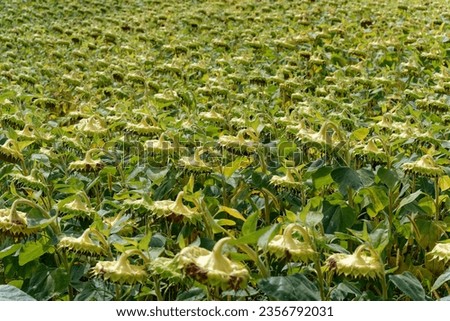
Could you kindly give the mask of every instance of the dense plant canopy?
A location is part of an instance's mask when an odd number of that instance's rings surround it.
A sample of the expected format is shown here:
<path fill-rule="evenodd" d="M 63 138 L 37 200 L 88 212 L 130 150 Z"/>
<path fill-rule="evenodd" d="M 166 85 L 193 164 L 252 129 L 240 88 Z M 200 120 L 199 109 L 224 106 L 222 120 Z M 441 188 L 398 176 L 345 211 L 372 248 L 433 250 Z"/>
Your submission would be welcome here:
<path fill-rule="evenodd" d="M 12 299 L 77 300 L 449 300 L 450 260 L 450 159 L 449 125 L 450 87 L 450 8 L 447 1 L 347 1 L 343 0 L 255 1 L 1 1 L 0 5 L 0 280 L 2 297 L 14 292 Z"/>

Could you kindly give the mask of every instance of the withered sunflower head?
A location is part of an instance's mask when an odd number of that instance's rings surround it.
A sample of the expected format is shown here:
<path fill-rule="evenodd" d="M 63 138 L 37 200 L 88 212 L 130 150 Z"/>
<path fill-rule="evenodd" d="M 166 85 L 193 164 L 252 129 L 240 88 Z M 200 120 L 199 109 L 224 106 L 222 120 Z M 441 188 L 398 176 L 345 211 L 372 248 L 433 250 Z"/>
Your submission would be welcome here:
<path fill-rule="evenodd" d="M 179 161 L 179 166 L 190 172 L 197 173 L 207 173 L 211 172 L 211 168 L 200 158 L 203 149 L 197 148 L 194 153 L 194 157 L 182 157 Z"/>
<path fill-rule="evenodd" d="M 187 276 L 194 279 L 200 283 L 219 287 L 224 290 L 232 289 L 236 290 L 245 286 L 249 278 L 249 272 L 241 263 L 233 261 L 223 255 L 222 251 L 223 245 L 231 239 L 227 237 L 220 240 L 216 243 L 212 251 L 207 250 L 199 247 L 185 247 L 179 252 L 175 258 L 179 268 Z"/>
<path fill-rule="evenodd" d="M 86 152 L 85 158 L 83 160 L 71 162 L 69 165 L 69 169 L 73 171 L 84 172 L 97 172 L 101 170 L 104 166 L 104 163 L 100 160 L 95 160 L 92 158 L 92 154 L 97 151 L 95 150 L 97 149 L 91 149 Z"/>
<path fill-rule="evenodd" d="M 6 209 L 0 209 L 0 235 L 7 237 L 11 237 L 15 239 L 22 239 L 32 235 L 37 234 L 41 230 L 41 226 L 30 226 L 25 213 L 11 208 Z"/>
<path fill-rule="evenodd" d="M 379 256 L 373 248 L 365 244 L 362 244 L 357 248 L 353 254 L 349 254 L 339 253 L 331 255 L 326 261 L 328 270 L 330 271 L 334 271 L 338 274 L 343 274 L 346 276 L 351 276 L 356 278 L 361 277 L 374 278 L 379 277 L 383 277 L 384 269 Z"/>
<path fill-rule="evenodd" d="M 307 263 L 309 261 L 313 259 L 316 254 L 311 244 L 311 240 L 309 236 L 308 231 L 303 227 L 294 223 L 287 226 L 284 231 L 282 235 L 277 235 L 269 242 L 268 247 L 268 252 L 273 253 L 276 257 L 292 261 L 299 261 Z M 303 242 L 296 239 L 292 235 L 295 231 L 299 231 L 303 238 Z"/>
<path fill-rule="evenodd" d="M 19 162 L 24 160 L 24 158 L 17 141 L 12 139 L 8 139 L 4 144 L 0 146 L 0 159 L 7 162 L 12 163 L 19 163 Z"/>
<path fill-rule="evenodd" d="M 98 116 L 91 116 L 91 117 L 83 119 L 81 119 L 77 125 L 75 127 L 77 130 L 89 136 L 98 135 L 102 135 L 106 133 L 107 129 L 99 118 Z"/>
<path fill-rule="evenodd" d="M 224 135 L 220 136 L 218 142 L 220 146 L 234 153 L 241 155 L 249 155 L 254 153 L 257 149 L 259 145 L 259 141 L 252 129 L 246 128 L 248 129 L 243 129 L 238 132 L 237 136 Z M 250 139 L 245 139 L 245 134 L 248 134 L 250 137 Z"/>
<path fill-rule="evenodd" d="M 155 201 L 152 205 L 152 211 L 156 216 L 161 217 L 179 217 L 182 219 L 190 221 L 195 221 L 201 218 L 201 213 L 196 210 L 197 209 L 192 209 L 183 204 L 183 200 L 184 192 L 180 190 L 175 201 L 167 200 Z"/>
<path fill-rule="evenodd" d="M 96 256 L 105 255 L 107 252 L 107 244 L 103 236 L 95 229 L 90 228 L 85 230 L 81 236 L 77 238 L 73 237 L 62 237 L 58 245 L 60 248 L 64 248 L 74 252 L 85 254 L 91 256 Z M 91 238 L 91 235 L 95 235 L 96 241 Z"/>
<path fill-rule="evenodd" d="M 433 260 L 437 261 L 442 262 L 446 265 L 450 262 L 450 243 L 437 243 L 431 251 L 426 254 L 429 258 L 429 260 Z"/>
<path fill-rule="evenodd" d="M 130 264 L 128 258 L 133 255 L 137 255 L 141 257 L 146 265 L 149 260 L 141 251 L 137 250 L 127 250 L 119 257 L 117 261 L 99 261 L 92 270 L 92 274 L 115 283 L 126 284 L 145 283 L 148 276 L 147 274 L 145 265 L 138 265 Z"/>
<path fill-rule="evenodd" d="M 401 166 L 405 172 L 423 176 L 432 177 L 439 177 L 444 175 L 444 170 L 440 166 L 436 164 L 432 156 L 427 154 L 422 156 L 418 161 L 405 163 Z"/>
<path fill-rule="evenodd" d="M 282 176 L 275 175 L 270 179 L 270 183 L 277 188 L 288 190 L 300 191 L 301 190 L 303 185 L 300 181 L 295 179 L 292 174 L 290 168 L 286 169 L 286 175 Z"/>

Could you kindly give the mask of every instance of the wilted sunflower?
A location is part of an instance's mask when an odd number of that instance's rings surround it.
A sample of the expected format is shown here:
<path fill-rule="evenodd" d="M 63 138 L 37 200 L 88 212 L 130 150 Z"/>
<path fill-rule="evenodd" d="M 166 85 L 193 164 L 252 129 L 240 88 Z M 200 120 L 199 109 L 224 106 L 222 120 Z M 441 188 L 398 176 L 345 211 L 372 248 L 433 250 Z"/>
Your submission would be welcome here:
<path fill-rule="evenodd" d="M 373 248 L 365 244 L 362 244 L 357 248 L 353 254 L 349 254 L 339 253 L 331 255 L 326 262 L 329 271 L 336 271 L 337 274 L 344 274 L 345 276 L 362 277 L 374 278 L 379 277 L 383 277 L 384 269 L 379 256 Z"/>
<path fill-rule="evenodd" d="M 450 260 L 450 243 L 437 243 L 431 251 L 427 253 L 427 256 L 431 259 L 429 260 L 434 260 L 442 262 L 446 265 Z"/>
<path fill-rule="evenodd" d="M 92 228 L 88 228 L 83 232 L 81 236 L 77 238 L 73 237 L 62 237 L 58 245 L 61 248 L 65 248 L 71 251 L 77 252 L 88 255 L 92 256 L 105 255 L 107 252 L 108 246 L 102 234 L 96 230 Z M 96 237 L 97 241 L 94 241 L 91 237 L 92 234 Z"/>
<path fill-rule="evenodd" d="M 297 224 L 293 223 L 288 225 L 285 229 L 282 235 L 277 235 L 269 242 L 268 247 L 268 252 L 275 254 L 276 257 L 292 261 L 301 261 L 306 263 L 314 258 L 316 254 L 312 246 L 310 237 L 307 230 L 303 227 Z M 300 232 L 303 238 L 303 242 L 295 239 L 292 234 L 296 231 Z"/>
<path fill-rule="evenodd" d="M 95 160 L 92 158 L 92 154 L 98 150 L 95 149 L 91 149 L 86 152 L 85 158 L 83 160 L 71 162 L 69 165 L 69 169 L 73 171 L 86 172 L 97 172 L 103 168 L 104 167 L 104 163 L 100 160 Z"/>
<path fill-rule="evenodd" d="M 201 217 L 201 213 L 194 209 L 192 209 L 184 205 L 182 201 L 183 200 L 184 192 L 180 190 L 175 201 L 167 200 L 156 201 L 152 204 L 151 209 L 153 213 L 159 217 L 166 217 L 174 215 L 175 216 L 179 216 L 188 220 L 191 221 L 197 220 Z"/>
<path fill-rule="evenodd" d="M 238 132 L 237 136 L 225 135 L 220 136 L 218 141 L 219 145 L 230 151 L 240 155 L 249 155 L 253 153 L 257 150 L 259 143 L 258 139 L 253 130 L 246 128 L 248 129 L 243 129 Z M 247 133 L 252 139 L 246 139 L 244 135 Z"/>
<path fill-rule="evenodd" d="M 105 280 L 109 280 L 116 283 L 125 284 L 145 283 L 148 275 L 147 274 L 145 266 L 150 260 L 139 250 L 134 249 L 132 250 L 128 250 L 121 254 L 117 261 L 99 261 L 92 270 L 93 275 L 101 277 Z M 144 261 L 144 265 L 134 265 L 129 263 L 128 258 L 133 255 L 137 255 L 141 257 Z"/>
<path fill-rule="evenodd" d="M 19 145 L 17 141 L 12 139 L 8 139 L 4 144 L 0 146 L 0 159 L 7 162 L 12 163 L 17 163 L 24 160 L 23 154 L 21 152 Z"/>
<path fill-rule="evenodd" d="M 436 164 L 432 156 L 427 154 L 422 156 L 418 161 L 405 163 L 402 166 L 406 173 L 410 173 L 423 176 L 432 177 L 439 177 L 444 175 L 444 170 L 440 166 Z"/>
<path fill-rule="evenodd" d="M 205 163 L 201 158 L 201 153 L 204 151 L 200 148 L 196 148 L 193 157 L 182 157 L 179 161 L 179 166 L 190 172 L 199 173 L 206 173 L 211 172 L 211 170 L 210 166 Z"/>
<path fill-rule="evenodd" d="M 203 284 L 207 284 L 213 286 L 217 286 L 224 290 L 231 289 L 236 290 L 245 286 L 249 278 L 249 271 L 240 263 L 232 261 L 223 255 L 222 251 L 223 247 L 231 238 L 227 237 L 218 241 L 211 252 L 203 248 L 191 246 L 183 248 L 174 259 L 184 274 Z"/>
<path fill-rule="evenodd" d="M 302 184 L 300 180 L 295 180 L 290 169 L 288 167 L 286 170 L 286 175 L 282 176 L 275 175 L 270 179 L 270 183 L 276 187 L 279 188 L 283 189 L 299 191 L 301 190 L 303 185 Z"/>

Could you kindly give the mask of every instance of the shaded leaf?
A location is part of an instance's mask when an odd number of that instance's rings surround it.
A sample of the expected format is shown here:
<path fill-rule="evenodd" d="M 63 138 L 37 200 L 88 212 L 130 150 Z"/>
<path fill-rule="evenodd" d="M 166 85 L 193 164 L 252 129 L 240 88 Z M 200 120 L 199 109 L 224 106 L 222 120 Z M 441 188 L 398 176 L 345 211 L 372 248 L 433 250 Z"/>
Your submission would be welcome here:
<path fill-rule="evenodd" d="M 258 283 L 258 287 L 268 296 L 272 299 L 283 301 L 316 301 L 320 300 L 320 295 L 317 286 L 302 274 L 296 274 L 294 275 L 272 277 L 260 280 Z"/>

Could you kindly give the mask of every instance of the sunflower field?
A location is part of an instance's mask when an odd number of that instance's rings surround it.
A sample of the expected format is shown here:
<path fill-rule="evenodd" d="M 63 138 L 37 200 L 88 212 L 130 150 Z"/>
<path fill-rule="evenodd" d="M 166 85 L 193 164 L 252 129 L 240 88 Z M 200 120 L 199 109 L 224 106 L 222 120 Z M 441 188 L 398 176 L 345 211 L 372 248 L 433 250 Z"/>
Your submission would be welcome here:
<path fill-rule="evenodd" d="M 450 300 L 450 7 L 448 1 L 254 0 L 138 0 L 134 1 L 66 0 L 9 0 L 0 2 L 0 299 L 13 300 L 107 301 L 112 300 L 301 300 Z"/>

